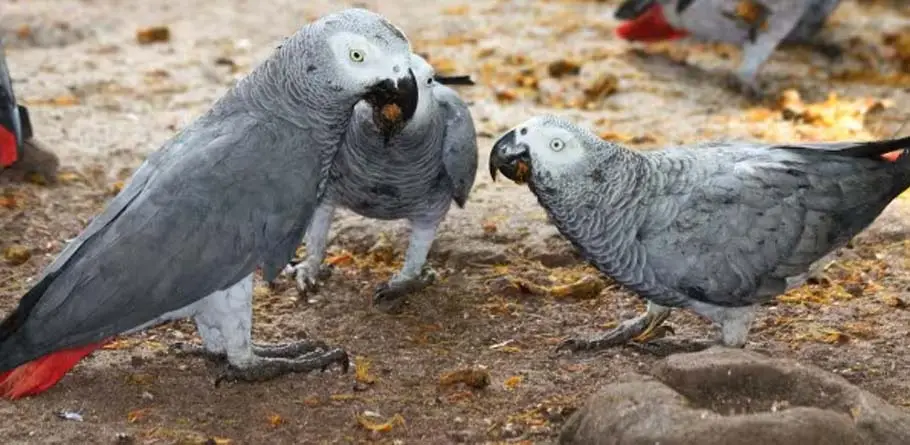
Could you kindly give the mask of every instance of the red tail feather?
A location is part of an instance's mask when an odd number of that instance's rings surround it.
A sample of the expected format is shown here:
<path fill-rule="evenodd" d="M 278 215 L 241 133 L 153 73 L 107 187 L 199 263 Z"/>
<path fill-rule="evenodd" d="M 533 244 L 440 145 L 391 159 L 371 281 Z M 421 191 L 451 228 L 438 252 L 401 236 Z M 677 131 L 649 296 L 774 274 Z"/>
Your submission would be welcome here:
<path fill-rule="evenodd" d="M 882 156 L 884 159 L 892 162 L 896 161 L 898 158 L 902 153 L 902 151 L 892 151 L 894 152 L 890 152 L 883 155 Z"/>
<path fill-rule="evenodd" d="M 17 147 L 17 142 L 15 136 L 12 132 L 1 126 L 0 127 L 0 167 L 8 167 L 17 161 L 18 156 Z"/>
<path fill-rule="evenodd" d="M 668 23 L 663 13 L 663 7 L 659 4 L 655 2 L 648 10 L 633 20 L 625 22 L 618 27 L 615 32 L 617 36 L 626 40 L 652 42 L 677 39 L 686 36 L 687 32 L 681 29 L 677 29 Z"/>
<path fill-rule="evenodd" d="M 22 365 L 10 371 L 0 374 L 0 398 L 17 399 L 26 396 L 36 395 L 52 387 L 71 369 L 82 359 L 95 350 L 103 346 L 108 341 L 104 341 L 80 347 L 58 351 Z"/>

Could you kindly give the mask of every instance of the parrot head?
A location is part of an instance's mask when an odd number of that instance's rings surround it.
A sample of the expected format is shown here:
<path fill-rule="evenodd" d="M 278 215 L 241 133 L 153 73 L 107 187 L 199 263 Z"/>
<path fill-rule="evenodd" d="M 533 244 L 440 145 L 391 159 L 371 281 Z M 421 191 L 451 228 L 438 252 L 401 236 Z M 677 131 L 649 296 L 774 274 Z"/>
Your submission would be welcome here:
<path fill-rule="evenodd" d="M 16 102 L 7 68 L 2 45 L 0 45 L 0 167 L 7 168 L 19 159 L 19 149 L 23 140 L 22 116 L 20 116 L 20 110 L 25 111 L 24 107 L 19 107 Z"/>
<path fill-rule="evenodd" d="M 409 41 L 403 32 L 379 14 L 363 9 L 353 8 L 325 16 L 318 21 L 328 32 L 326 46 L 330 52 L 330 57 L 335 69 L 324 72 L 332 78 L 326 79 L 337 91 L 352 94 L 372 106 L 374 122 L 387 139 L 401 131 L 416 111 L 419 95 L 417 81 L 411 66 L 411 53 Z M 315 65 L 305 67 L 308 74 L 320 69 Z"/>
<path fill-rule="evenodd" d="M 588 147 L 596 146 L 599 140 L 593 133 L 582 131 L 572 123 L 554 116 L 542 115 L 528 120 L 505 133 L 494 143 L 489 160 L 490 174 L 495 182 L 497 171 L 518 184 L 533 183 L 535 177 L 542 175 L 553 177 L 576 174 L 588 164 Z"/>
<path fill-rule="evenodd" d="M 614 18 L 626 21 L 616 29 L 617 36 L 626 40 L 652 42 L 677 39 L 688 35 L 685 30 L 676 28 L 670 24 L 665 13 L 665 8 L 671 7 L 674 2 L 684 0 L 627 0 L 616 9 Z"/>

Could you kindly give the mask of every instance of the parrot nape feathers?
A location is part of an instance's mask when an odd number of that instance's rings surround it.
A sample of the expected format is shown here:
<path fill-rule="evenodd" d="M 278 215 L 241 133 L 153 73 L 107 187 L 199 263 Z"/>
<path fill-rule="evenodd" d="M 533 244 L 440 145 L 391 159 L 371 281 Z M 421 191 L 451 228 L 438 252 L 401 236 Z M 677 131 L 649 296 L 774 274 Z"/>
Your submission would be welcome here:
<path fill-rule="evenodd" d="M 757 72 L 781 43 L 810 43 L 839 4 L 841 0 L 625 0 L 615 11 L 614 18 L 624 21 L 616 30 L 616 35 L 624 40 L 650 42 L 675 39 L 690 35 L 703 40 L 742 45 L 742 56 L 733 84 L 751 95 L 756 95 L 759 91 L 756 81 Z M 816 42 L 818 47 L 828 52 L 835 48 L 831 45 Z"/>
<path fill-rule="evenodd" d="M 823 257 L 846 243 L 876 219 L 885 207 L 910 185 L 910 138 L 863 142 L 776 144 L 752 142 L 721 142 L 637 152 L 599 138 L 593 133 L 558 117 L 540 115 L 515 127 L 496 140 L 488 161 L 494 180 L 497 172 L 517 182 L 526 182 L 561 233 L 599 270 L 648 301 L 648 312 L 593 340 L 569 339 L 560 347 L 574 350 L 597 349 L 621 345 L 633 339 L 641 342 L 658 335 L 672 308 L 687 308 L 719 325 L 724 346 L 743 347 L 757 306 L 804 282 Z M 900 156 L 886 156 L 898 149 Z"/>
<path fill-rule="evenodd" d="M 435 272 L 425 264 L 439 224 L 444 220 L 452 202 L 463 208 L 475 181 L 478 160 L 476 134 L 470 110 L 455 91 L 443 84 L 429 63 L 417 54 L 412 54 L 411 65 L 416 76 L 419 94 L 416 110 L 410 122 L 392 140 L 384 141 L 371 118 L 367 103 L 358 105 L 346 133 L 344 145 L 335 158 L 327 187 L 326 198 L 317 209 L 304 240 L 307 256 L 303 261 L 285 269 L 295 276 L 298 289 L 304 297 L 319 290 L 318 280 L 327 276 L 332 269 L 322 266 L 329 231 L 335 208 L 340 206 L 365 217 L 383 220 L 407 219 L 412 229 L 402 269 L 374 291 L 373 303 L 378 310 L 389 311 L 396 309 L 403 301 L 404 296 L 427 287 L 435 280 Z M 444 79 L 463 81 L 465 76 Z"/>
<path fill-rule="evenodd" d="M 255 344 L 251 339 L 253 275 L 258 268 L 267 282 L 273 280 L 292 256 L 326 190 L 331 162 L 341 147 L 356 105 L 368 101 L 379 108 L 393 103 L 401 108 L 403 125 L 386 129 L 392 137 L 411 117 L 419 94 L 411 67 L 411 44 L 401 31 L 378 14 L 362 9 L 348 9 L 325 16 L 300 28 L 252 72 L 230 89 L 207 111 L 146 158 L 121 191 L 54 260 L 0 326 L 0 396 L 15 398 L 38 393 L 51 387 L 82 358 L 118 335 L 127 335 L 177 318 L 194 318 L 203 346 L 184 348 L 224 364 L 219 379 L 257 381 L 289 373 L 324 369 L 334 363 L 349 365 L 346 352 L 312 340 L 269 346 Z"/>

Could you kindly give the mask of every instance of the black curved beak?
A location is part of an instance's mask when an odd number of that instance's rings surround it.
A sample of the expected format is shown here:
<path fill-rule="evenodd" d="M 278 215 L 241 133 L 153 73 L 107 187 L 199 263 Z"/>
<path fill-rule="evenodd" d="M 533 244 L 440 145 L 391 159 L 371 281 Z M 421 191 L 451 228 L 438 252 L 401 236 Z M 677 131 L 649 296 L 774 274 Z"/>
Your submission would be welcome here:
<path fill-rule="evenodd" d="M 399 133 L 412 118 L 417 108 L 419 96 L 416 78 L 412 70 L 408 68 L 408 75 L 394 80 L 386 79 L 381 81 L 370 88 L 364 98 L 373 107 L 373 119 L 383 136 L 387 145 L 391 137 Z"/>
<path fill-rule="evenodd" d="M 615 19 L 624 21 L 633 20 L 645 13 L 657 0 L 627 0 L 618 6 L 614 13 L 614 17 Z"/>
<path fill-rule="evenodd" d="M 474 80 L 468 75 L 456 75 L 450 76 L 438 75 L 434 75 L 434 80 L 439 83 L 443 85 L 461 85 L 470 86 L 475 85 Z"/>
<path fill-rule="evenodd" d="M 514 129 L 503 135 L 495 142 L 490 155 L 489 164 L 490 174 L 493 180 L 496 181 L 497 170 L 509 179 L 519 184 L 527 182 L 531 175 L 531 165 L 529 149 L 528 145 L 524 143 L 517 143 L 515 131 Z"/>
<path fill-rule="evenodd" d="M 2 46 L 0 46 L 0 128 L 0 163 L 0 167 L 8 167 L 17 161 L 19 157 L 19 150 L 24 140 L 22 118 L 20 110 L 24 112 L 25 120 L 28 116 L 24 107 L 18 106 L 13 92 L 9 73 L 7 68 Z M 30 124 L 27 129 L 31 133 Z"/>

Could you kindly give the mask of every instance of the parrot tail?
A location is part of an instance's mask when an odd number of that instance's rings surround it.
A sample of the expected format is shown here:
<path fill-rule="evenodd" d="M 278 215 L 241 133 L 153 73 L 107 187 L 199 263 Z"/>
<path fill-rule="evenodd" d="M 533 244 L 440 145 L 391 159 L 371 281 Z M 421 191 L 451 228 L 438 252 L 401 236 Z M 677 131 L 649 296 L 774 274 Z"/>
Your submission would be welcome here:
<path fill-rule="evenodd" d="M 662 7 L 659 3 L 655 2 L 646 11 L 637 17 L 622 24 L 615 31 L 616 35 L 623 39 L 633 41 L 653 42 L 676 39 L 684 37 L 688 34 L 685 30 L 675 28 L 667 22 Z"/>
<path fill-rule="evenodd" d="M 95 350 L 103 346 L 107 341 L 101 342 L 55 352 L 27 363 L 7 372 L 0 374 L 0 398 L 16 399 L 41 393 L 52 387 L 82 359 Z"/>

